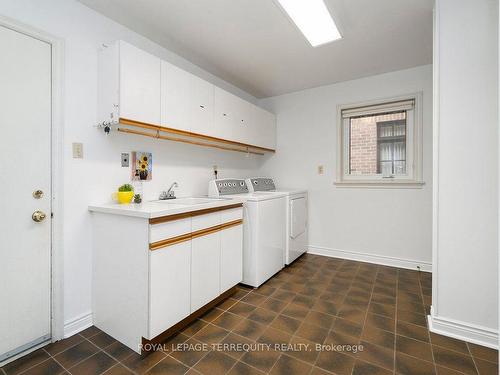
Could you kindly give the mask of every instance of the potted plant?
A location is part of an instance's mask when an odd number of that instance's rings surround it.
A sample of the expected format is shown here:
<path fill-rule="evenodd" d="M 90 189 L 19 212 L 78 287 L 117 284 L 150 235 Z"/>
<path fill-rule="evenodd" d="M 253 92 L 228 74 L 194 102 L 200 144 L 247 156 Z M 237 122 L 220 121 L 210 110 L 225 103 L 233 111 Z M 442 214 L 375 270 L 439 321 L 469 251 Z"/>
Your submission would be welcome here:
<path fill-rule="evenodd" d="M 118 189 L 117 195 L 117 199 L 120 204 L 130 204 L 134 196 L 134 189 L 132 185 L 130 184 L 122 184 Z"/>

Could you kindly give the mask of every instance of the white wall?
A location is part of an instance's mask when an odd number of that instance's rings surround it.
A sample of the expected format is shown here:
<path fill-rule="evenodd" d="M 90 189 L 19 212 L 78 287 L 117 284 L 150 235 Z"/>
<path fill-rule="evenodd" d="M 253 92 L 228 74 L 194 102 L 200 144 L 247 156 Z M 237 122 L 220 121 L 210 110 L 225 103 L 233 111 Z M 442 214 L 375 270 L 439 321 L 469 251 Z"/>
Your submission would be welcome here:
<path fill-rule="evenodd" d="M 101 43 L 122 39 L 180 66 L 248 100 L 255 102 L 255 98 L 226 83 L 133 32 L 102 16 L 73 0 L 2 0 L 0 4 L 0 15 L 10 17 L 63 39 L 65 44 L 64 99 L 64 294 L 64 315 L 66 323 L 91 312 L 91 265 L 90 216 L 86 209 L 89 203 L 106 201 L 118 185 L 129 180 L 129 168 L 120 168 L 120 153 L 135 150 L 154 152 L 153 181 L 145 184 L 145 199 L 152 199 L 163 189 L 175 180 L 179 183 L 178 195 L 206 194 L 207 183 L 212 177 L 212 165 L 218 164 L 221 177 L 245 177 L 253 173 L 260 161 L 259 156 L 251 156 L 247 158 L 244 154 L 207 149 L 198 147 L 119 134 L 106 135 L 96 129 L 97 51 Z M 84 159 L 71 159 L 71 142 L 84 142 Z"/>
<path fill-rule="evenodd" d="M 492 340 L 497 346 L 498 322 L 498 109 L 498 2 L 494 0 L 438 0 L 436 4 L 435 49 L 436 119 L 435 148 L 437 152 L 435 163 L 434 252 L 434 273 L 432 322 L 434 329 L 464 337 L 471 340 Z"/>
<path fill-rule="evenodd" d="M 361 258 L 373 261 L 412 267 L 420 265 L 430 270 L 431 254 L 432 127 L 432 68 L 431 65 L 320 87 L 262 100 L 262 104 L 275 112 L 278 120 L 277 153 L 265 163 L 259 173 L 276 177 L 278 184 L 284 186 L 307 188 L 310 196 L 309 217 L 309 241 L 312 251 L 357 258 L 362 253 L 371 254 Z M 381 99 L 423 91 L 423 140 L 424 146 L 423 177 L 425 184 L 422 189 L 372 189 L 336 187 L 334 183 L 337 152 L 337 105 Z M 324 175 L 319 175 L 317 171 L 318 165 L 324 165 Z M 412 262 L 399 261 L 391 258 L 407 260 Z"/>

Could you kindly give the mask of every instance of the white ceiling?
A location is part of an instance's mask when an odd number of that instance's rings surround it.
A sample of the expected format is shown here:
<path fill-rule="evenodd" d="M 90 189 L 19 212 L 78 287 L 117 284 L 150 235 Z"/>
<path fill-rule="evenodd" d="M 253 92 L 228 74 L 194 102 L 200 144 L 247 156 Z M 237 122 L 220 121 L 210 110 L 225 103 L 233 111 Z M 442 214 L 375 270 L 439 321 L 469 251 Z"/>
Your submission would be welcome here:
<path fill-rule="evenodd" d="M 343 35 L 344 39 L 313 49 L 295 26 L 276 4 L 270 0 L 78 0 L 86 5 L 152 40 L 189 60 L 197 65 L 257 97 L 267 97 L 308 88 L 431 63 L 432 59 L 432 16 L 433 0 L 325 0 Z"/>

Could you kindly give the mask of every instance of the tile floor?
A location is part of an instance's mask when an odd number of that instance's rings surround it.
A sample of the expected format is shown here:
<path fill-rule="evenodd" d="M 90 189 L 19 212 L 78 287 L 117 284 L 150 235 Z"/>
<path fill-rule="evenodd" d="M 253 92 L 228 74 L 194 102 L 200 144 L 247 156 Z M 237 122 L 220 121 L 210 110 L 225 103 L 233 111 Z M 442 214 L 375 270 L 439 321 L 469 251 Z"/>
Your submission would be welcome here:
<path fill-rule="evenodd" d="M 24 374 L 146 374 L 306 374 L 369 375 L 398 374 L 409 375 L 498 374 L 498 351 L 433 334 L 427 330 L 426 317 L 431 301 L 431 274 L 332 258 L 326 258 L 307 254 L 256 290 L 241 287 L 236 294 L 222 303 L 167 342 L 164 351 L 157 351 L 142 360 L 137 354 L 94 326 L 70 338 L 51 344 L 5 366 L 0 371 L 1 375 Z M 316 345 L 325 345 L 330 348 L 338 343 L 344 350 L 316 350 Z M 257 348 L 261 344 L 258 351 L 232 350 L 239 347 L 225 344 L 240 344 L 240 348 Z M 179 344 L 186 344 L 187 351 L 175 351 Z M 364 349 L 356 352 L 351 348 L 361 344 Z M 275 348 L 276 343 L 290 345 Z M 271 345 L 270 351 L 263 344 Z M 216 347 L 211 344 L 223 344 Z"/>

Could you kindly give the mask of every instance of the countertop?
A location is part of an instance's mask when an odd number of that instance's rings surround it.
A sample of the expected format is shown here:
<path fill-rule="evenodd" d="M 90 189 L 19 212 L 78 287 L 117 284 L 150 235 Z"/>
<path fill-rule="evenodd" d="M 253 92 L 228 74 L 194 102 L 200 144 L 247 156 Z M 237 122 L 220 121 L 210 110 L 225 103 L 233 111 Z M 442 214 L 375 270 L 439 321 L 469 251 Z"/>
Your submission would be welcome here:
<path fill-rule="evenodd" d="M 213 208 L 228 206 L 244 202 L 238 198 L 223 199 L 200 197 L 194 199 L 203 199 L 209 202 L 190 204 L 180 204 L 181 200 L 192 199 L 195 197 L 183 197 L 183 198 L 161 201 L 145 201 L 139 205 L 134 203 L 128 204 L 111 203 L 96 205 L 91 205 L 87 208 L 92 212 L 96 212 L 120 215 L 147 218 L 147 219 L 184 213 Z"/>

